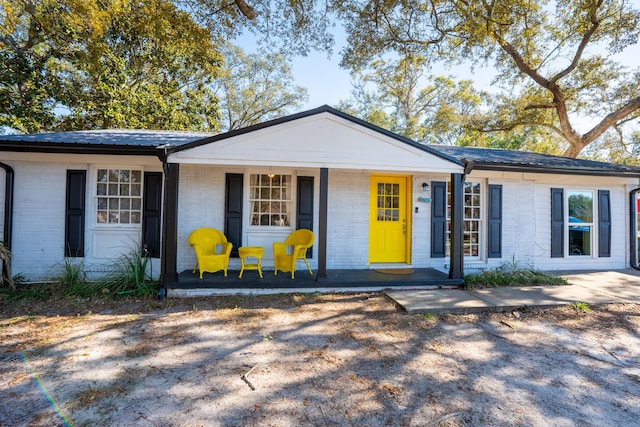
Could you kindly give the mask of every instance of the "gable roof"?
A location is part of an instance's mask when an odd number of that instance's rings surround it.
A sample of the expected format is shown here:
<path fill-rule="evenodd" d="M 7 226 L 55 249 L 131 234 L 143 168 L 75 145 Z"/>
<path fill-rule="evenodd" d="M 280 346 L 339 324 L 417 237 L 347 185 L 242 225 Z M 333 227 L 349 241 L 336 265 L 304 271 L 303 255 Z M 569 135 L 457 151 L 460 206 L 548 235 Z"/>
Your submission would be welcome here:
<path fill-rule="evenodd" d="M 515 172 L 567 174 L 606 176 L 621 176 L 640 177 L 640 167 L 581 159 L 570 158 L 545 154 L 501 149 L 485 148 L 462 146 L 432 146 L 433 148 L 467 163 L 467 169 Z"/>
<path fill-rule="evenodd" d="M 206 138 L 179 146 L 165 148 L 168 163 L 182 163 L 244 166 L 345 169 L 404 172 L 408 171 L 423 172 L 463 173 L 464 163 L 444 153 L 373 125 L 325 105 L 315 109 Z"/>
<path fill-rule="evenodd" d="M 459 160 L 428 145 L 422 144 L 358 118 L 343 112 L 327 105 L 323 106 L 310 110 L 279 118 L 224 133 L 213 135 L 206 138 L 170 148 L 167 151 L 167 155 L 191 149 L 205 145 L 247 134 L 307 118 L 325 113 L 333 115 L 364 128 L 423 151 L 442 159 L 458 165 L 464 164 Z"/>

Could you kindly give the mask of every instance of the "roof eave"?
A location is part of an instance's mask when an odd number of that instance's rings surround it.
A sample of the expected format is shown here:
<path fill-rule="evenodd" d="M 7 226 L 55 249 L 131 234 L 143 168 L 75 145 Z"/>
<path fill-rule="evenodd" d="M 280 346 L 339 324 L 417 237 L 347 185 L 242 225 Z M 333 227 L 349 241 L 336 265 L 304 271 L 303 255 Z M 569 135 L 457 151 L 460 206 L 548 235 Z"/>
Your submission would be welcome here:
<path fill-rule="evenodd" d="M 14 143 L 4 143 L 0 144 L 0 151 L 17 152 L 34 152 L 43 153 L 72 154 L 131 155 L 156 156 L 156 146 L 116 145 L 73 144 L 57 143 L 42 143 L 16 142 Z"/>
<path fill-rule="evenodd" d="M 473 170 L 497 171 L 504 172 L 529 173 L 539 173 L 548 174 L 598 176 L 611 177 L 640 178 L 640 171 L 628 171 L 574 168 L 570 170 L 562 167 L 540 166 L 524 165 L 507 165 L 503 164 L 487 163 L 475 161 L 473 164 Z"/>

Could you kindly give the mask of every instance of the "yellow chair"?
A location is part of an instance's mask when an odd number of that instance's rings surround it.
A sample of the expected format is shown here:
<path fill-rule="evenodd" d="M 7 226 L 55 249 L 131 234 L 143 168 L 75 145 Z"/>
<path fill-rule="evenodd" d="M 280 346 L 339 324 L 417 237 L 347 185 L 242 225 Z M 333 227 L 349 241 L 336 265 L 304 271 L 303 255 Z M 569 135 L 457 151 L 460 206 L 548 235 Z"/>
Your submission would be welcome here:
<path fill-rule="evenodd" d="M 199 269 L 201 280 L 204 272 L 214 273 L 223 269 L 225 278 L 227 275 L 228 262 L 233 245 L 229 242 L 224 234 L 218 230 L 213 228 L 198 228 L 189 235 L 189 243 L 193 248 L 196 255 L 197 263 L 193 270 L 193 274 Z"/>
<path fill-rule="evenodd" d="M 306 258 L 307 249 L 312 246 L 315 238 L 314 234 L 311 230 L 305 229 L 300 229 L 291 233 L 284 242 L 277 242 L 273 243 L 274 262 L 274 272 L 276 276 L 278 271 L 287 272 L 291 272 L 291 278 L 294 279 L 294 274 L 297 260 L 302 259 L 306 264 L 310 274 L 313 275 L 313 273 Z"/>

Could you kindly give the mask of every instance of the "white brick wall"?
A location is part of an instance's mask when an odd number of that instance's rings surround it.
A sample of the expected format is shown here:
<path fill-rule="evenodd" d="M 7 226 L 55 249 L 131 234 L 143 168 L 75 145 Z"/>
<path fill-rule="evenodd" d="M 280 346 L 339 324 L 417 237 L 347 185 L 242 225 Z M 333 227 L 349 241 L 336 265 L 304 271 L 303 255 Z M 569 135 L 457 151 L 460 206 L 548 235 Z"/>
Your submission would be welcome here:
<path fill-rule="evenodd" d="M 627 181 L 613 178 L 556 177 L 549 175 L 478 173 L 469 180 L 482 180 L 486 206 L 486 184 L 501 184 L 503 188 L 503 258 L 473 260 L 474 264 L 496 267 L 503 263 L 515 261 L 518 265 L 540 269 L 564 269 L 625 268 L 629 247 L 626 232 L 628 218 Z M 96 234 L 91 225 L 93 220 L 91 174 L 92 165 L 136 164 L 136 159 L 93 158 L 91 163 L 83 163 L 84 157 L 60 156 L 38 161 L 19 160 L 7 161 L 15 170 L 13 247 L 13 273 L 23 275 L 30 280 L 45 280 L 52 277 L 63 260 L 66 169 L 87 169 L 87 255 L 83 261 L 91 269 L 100 270 L 114 260 L 91 258 L 91 245 Z M 566 189 L 608 189 L 611 193 L 612 220 L 612 258 L 550 258 L 550 187 L 562 187 Z M 368 268 L 369 200 L 370 175 L 367 171 L 329 170 L 327 265 L 328 269 L 349 268 Z M 179 272 L 192 268 L 196 260 L 188 243 L 188 235 L 195 228 L 208 226 L 224 230 L 225 173 L 245 173 L 245 182 L 253 169 L 183 164 L 180 168 L 177 263 Z M 412 221 L 412 266 L 441 268 L 448 264 L 448 259 L 435 259 L 430 257 L 431 204 L 417 201 L 423 195 L 422 182 L 447 181 L 450 175 L 412 175 L 411 217 Z M 314 230 L 318 231 L 319 170 L 283 172 L 315 177 L 315 197 Z M 270 267 L 270 243 L 265 244 L 265 266 Z M 0 176 L 0 202 L 4 201 L 4 171 Z M 311 267 L 317 268 L 317 240 Z M 146 165 L 147 170 L 160 170 L 156 160 L 153 165 Z M 133 241 L 139 234 L 139 230 L 126 237 Z M 156 260 L 153 269 L 157 277 L 160 267 Z M 248 204 L 246 205 L 244 223 L 248 224 Z M 481 244 L 486 247 L 486 229 Z M 238 261 L 233 259 L 231 267 L 237 268 Z M 271 240 L 281 240 L 272 234 Z"/>
<path fill-rule="evenodd" d="M 113 230 L 98 230 L 94 225 L 95 215 L 92 165 L 86 162 L 88 156 L 66 155 L 62 156 L 29 154 L 23 157 L 33 158 L 33 161 L 23 158 L 7 162 L 14 170 L 14 205 L 12 251 L 12 274 L 21 275 L 28 281 L 50 280 L 57 275 L 64 261 L 66 177 L 67 169 L 87 170 L 86 218 L 85 227 L 85 257 L 77 260 L 83 263 L 90 277 L 97 277 L 104 274 L 117 259 L 139 241 L 140 226 Z M 92 162 L 103 167 L 117 167 L 124 164 L 137 165 L 146 170 L 161 170 L 158 159 L 138 158 L 118 156 L 92 156 Z M 118 235 L 118 248 L 101 248 L 107 241 L 113 242 L 112 235 Z M 157 278 L 160 271 L 159 259 L 154 259 L 150 270 Z M 1 189 L 4 193 L 4 182 Z M 107 237 L 106 241 L 99 236 Z M 106 252 L 110 256 L 103 256 Z"/>
<path fill-rule="evenodd" d="M 178 192 L 178 237 L 177 260 L 178 272 L 192 268 L 196 262 L 193 250 L 188 243 L 188 236 L 195 229 L 201 227 L 211 227 L 224 231 L 225 187 L 225 175 L 228 171 L 221 168 L 203 165 L 180 165 L 180 184 Z"/>
<path fill-rule="evenodd" d="M 559 183 L 553 184 L 543 183 L 535 187 L 535 209 L 536 215 L 539 219 L 536 226 L 534 254 L 534 267 L 541 270 L 574 269 L 619 269 L 628 267 L 626 261 L 629 248 L 626 237 L 628 210 L 627 200 L 628 196 L 624 187 L 620 185 L 612 185 L 608 183 L 598 184 L 597 180 L 589 179 L 591 185 L 585 186 L 571 183 L 567 184 Z M 551 198 L 551 187 L 565 188 L 565 198 L 568 190 L 594 190 L 594 211 L 597 216 L 597 190 L 610 190 L 612 225 L 611 257 L 597 258 L 597 242 L 594 246 L 593 250 L 595 257 L 576 257 L 550 258 L 551 237 L 550 225 Z M 595 226 L 594 231 L 597 237 L 597 217 L 594 217 Z"/>
<path fill-rule="evenodd" d="M 15 173 L 12 261 L 12 273 L 16 275 L 21 274 L 29 280 L 42 280 L 50 278 L 55 274 L 56 266 L 61 264 L 64 258 L 65 208 L 66 170 L 72 168 L 77 168 L 79 165 L 30 163 L 12 164 Z"/>
<path fill-rule="evenodd" d="M 335 170 L 329 170 L 329 179 L 328 224 L 327 247 L 327 269 L 355 268 L 366 268 L 368 264 L 369 193 L 369 177 L 366 173 Z"/>

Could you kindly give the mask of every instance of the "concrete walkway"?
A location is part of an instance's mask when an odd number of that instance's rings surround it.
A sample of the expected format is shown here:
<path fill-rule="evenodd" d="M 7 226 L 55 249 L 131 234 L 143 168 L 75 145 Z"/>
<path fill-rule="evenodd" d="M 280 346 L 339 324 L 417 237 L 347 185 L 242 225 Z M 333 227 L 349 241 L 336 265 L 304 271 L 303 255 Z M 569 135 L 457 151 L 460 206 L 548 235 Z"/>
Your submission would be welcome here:
<path fill-rule="evenodd" d="M 552 272 L 567 279 L 569 286 L 559 286 L 506 287 L 474 290 L 441 289 L 433 290 L 416 290 L 390 291 L 384 292 L 409 313 L 422 313 L 427 312 L 435 314 L 452 313 L 501 312 L 524 307 L 532 307 L 549 308 L 578 302 L 590 304 L 633 302 L 640 303 L 640 271 L 629 269 L 624 270 L 606 271 Z"/>

